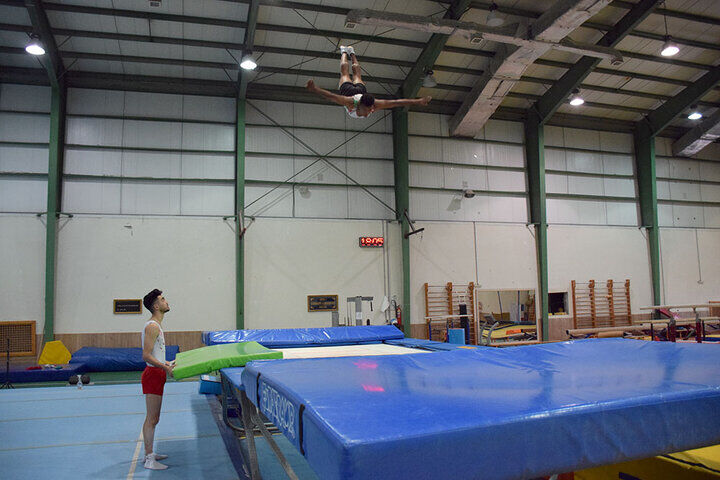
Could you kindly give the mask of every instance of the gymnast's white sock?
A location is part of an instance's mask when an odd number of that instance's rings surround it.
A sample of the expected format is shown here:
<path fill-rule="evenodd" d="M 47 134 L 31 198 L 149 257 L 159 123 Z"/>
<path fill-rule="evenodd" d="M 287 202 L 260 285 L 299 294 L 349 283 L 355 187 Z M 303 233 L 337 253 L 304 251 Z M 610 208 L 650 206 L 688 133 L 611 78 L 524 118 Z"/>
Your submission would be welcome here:
<path fill-rule="evenodd" d="M 154 470 L 163 470 L 168 468 L 168 466 L 161 463 L 157 461 L 154 454 L 150 454 L 145 456 L 144 464 L 144 468 Z"/>

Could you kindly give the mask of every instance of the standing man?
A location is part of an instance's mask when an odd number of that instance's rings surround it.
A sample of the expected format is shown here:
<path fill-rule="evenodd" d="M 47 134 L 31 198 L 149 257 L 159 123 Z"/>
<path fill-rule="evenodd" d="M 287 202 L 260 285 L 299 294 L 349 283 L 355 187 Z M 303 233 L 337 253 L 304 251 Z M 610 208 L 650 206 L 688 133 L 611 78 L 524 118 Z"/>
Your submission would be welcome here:
<path fill-rule="evenodd" d="M 341 73 L 339 83 L 339 95 L 316 86 L 312 79 L 307 82 L 306 86 L 308 90 L 344 107 L 348 115 L 353 118 L 366 117 L 377 110 L 416 105 L 426 105 L 432 100 L 430 96 L 412 99 L 401 99 L 389 100 L 375 99 L 373 95 L 368 93 L 361 76 L 361 67 L 356 57 L 352 46 L 341 46 L 341 60 L 340 67 Z M 353 77 L 350 76 L 350 64 L 348 60 L 348 55 L 352 61 L 352 67 Z"/>
<path fill-rule="evenodd" d="M 142 429 L 145 449 L 144 467 L 153 470 L 163 470 L 169 467 L 157 461 L 167 458 L 167 455 L 156 454 L 153 449 L 155 427 L 159 421 L 165 382 L 168 375 L 172 376 L 174 362 L 170 363 L 166 361 L 164 336 L 161 326 L 165 314 L 170 310 L 168 303 L 160 290 L 154 289 L 143 298 L 143 304 L 152 314 L 150 320 L 145 324 L 142 334 L 143 359 L 146 363 L 146 367 L 142 374 L 141 380 L 143 393 L 146 398 L 147 415 Z"/>

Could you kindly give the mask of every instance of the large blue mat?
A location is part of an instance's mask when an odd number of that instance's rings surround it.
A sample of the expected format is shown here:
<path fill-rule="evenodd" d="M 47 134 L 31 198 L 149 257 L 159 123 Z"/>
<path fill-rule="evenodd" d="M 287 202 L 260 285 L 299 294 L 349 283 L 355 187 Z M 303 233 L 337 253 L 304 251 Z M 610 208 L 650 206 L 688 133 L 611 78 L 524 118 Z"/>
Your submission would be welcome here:
<path fill-rule="evenodd" d="M 382 342 L 386 340 L 395 340 L 404 338 L 403 332 L 391 325 L 373 325 L 369 326 L 343 327 L 311 328 L 287 329 L 228 330 L 230 331 L 207 331 L 202 333 L 202 340 L 207 345 L 255 341 L 268 348 L 277 348 L 300 347 L 323 345 L 343 345 Z"/>
<path fill-rule="evenodd" d="M 619 339 L 600 339 L 501 349 L 458 350 L 424 355 L 411 355 L 285 360 L 249 363 L 242 372 L 229 368 L 222 372 L 236 387 L 242 381 L 248 396 L 304 455 L 322 479 L 401 478 L 530 478 L 720 443 L 720 350 L 716 345 L 659 343 Z"/>

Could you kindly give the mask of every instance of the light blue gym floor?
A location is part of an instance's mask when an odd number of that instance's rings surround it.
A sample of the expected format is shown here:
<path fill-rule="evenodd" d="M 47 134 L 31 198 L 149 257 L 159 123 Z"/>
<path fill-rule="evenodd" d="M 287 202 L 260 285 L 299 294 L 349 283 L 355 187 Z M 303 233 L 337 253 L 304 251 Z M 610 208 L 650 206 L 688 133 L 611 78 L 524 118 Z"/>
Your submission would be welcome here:
<path fill-rule="evenodd" d="M 162 462 L 171 467 L 163 471 L 152 471 L 142 468 L 144 450 L 140 437 L 142 424 L 145 417 L 145 400 L 139 384 L 110 385 L 90 385 L 80 389 L 69 387 L 27 388 L 0 391 L 0 477 L 4 479 L 130 479 L 134 478 L 207 479 L 219 480 L 246 478 L 236 470 L 207 397 L 198 393 L 198 384 L 194 382 L 167 382 L 160 419 L 155 436 L 155 450 L 170 457 Z M 261 475 L 266 479 L 282 479 L 287 478 L 264 441 L 258 441 Z M 316 478 L 303 458 L 282 435 L 277 435 L 277 441 L 302 480 Z M 237 444 L 224 427 L 223 432 L 238 466 Z"/>

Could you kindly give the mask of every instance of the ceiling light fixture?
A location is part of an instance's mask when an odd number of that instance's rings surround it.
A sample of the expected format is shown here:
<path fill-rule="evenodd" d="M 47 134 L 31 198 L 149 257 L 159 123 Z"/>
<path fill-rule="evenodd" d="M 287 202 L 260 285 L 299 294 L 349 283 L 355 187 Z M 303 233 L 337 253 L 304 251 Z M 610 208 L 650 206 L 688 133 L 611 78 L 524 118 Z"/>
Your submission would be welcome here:
<path fill-rule="evenodd" d="M 489 13 L 487 16 L 486 22 L 487 26 L 494 27 L 498 27 L 504 25 L 504 20 L 502 16 L 498 14 L 497 9 L 498 11 L 498 6 L 494 1 L 489 8 Z"/>
<path fill-rule="evenodd" d="M 569 101 L 570 105 L 575 106 L 579 106 L 585 103 L 584 99 L 579 95 L 579 91 L 578 89 L 574 89 L 571 96 Z"/>
<path fill-rule="evenodd" d="M 665 32 L 664 43 L 661 52 L 661 56 L 668 57 L 676 55 L 680 51 L 679 46 L 672 41 L 671 37 L 668 32 L 667 17 L 663 12 L 664 25 L 665 27 Z M 664 1 L 663 4 L 664 9 L 667 7 Z"/>
<path fill-rule="evenodd" d="M 698 109 L 697 105 L 693 105 L 690 109 L 690 112 L 687 117 L 690 120 L 698 120 L 702 118 L 703 116 L 701 112 Z"/>
<path fill-rule="evenodd" d="M 257 64 L 251 54 L 246 54 L 242 59 L 241 64 L 240 62 L 240 67 L 246 70 L 254 70 L 257 66 Z"/>
<path fill-rule="evenodd" d="M 431 70 L 427 69 L 424 71 L 425 75 L 423 79 L 422 86 L 428 88 L 433 88 L 437 87 L 437 82 L 433 75 L 435 73 Z"/>
<path fill-rule="evenodd" d="M 30 41 L 25 48 L 26 52 L 36 56 L 43 55 L 46 53 L 41 43 L 38 35 L 32 34 L 30 37 Z"/>

